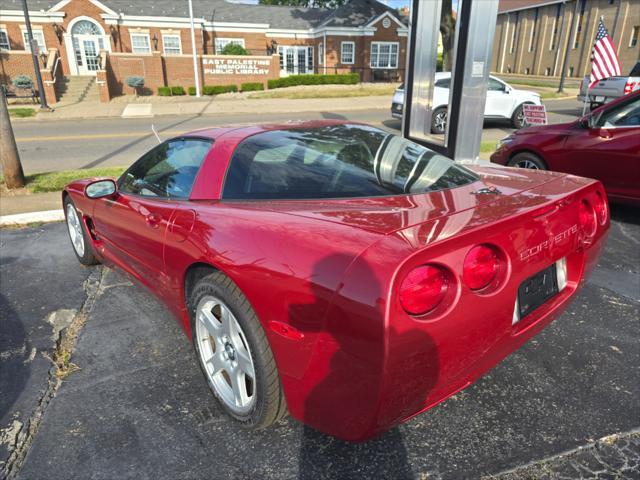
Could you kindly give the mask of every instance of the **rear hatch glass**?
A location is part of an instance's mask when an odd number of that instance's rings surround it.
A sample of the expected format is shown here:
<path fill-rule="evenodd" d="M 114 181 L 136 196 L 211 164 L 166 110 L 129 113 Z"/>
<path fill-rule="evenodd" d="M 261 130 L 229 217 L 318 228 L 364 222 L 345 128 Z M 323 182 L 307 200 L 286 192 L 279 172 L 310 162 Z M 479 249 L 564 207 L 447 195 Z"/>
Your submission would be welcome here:
<path fill-rule="evenodd" d="M 296 128 L 268 131 L 251 136 L 241 142 L 233 154 L 227 173 L 222 196 L 224 200 L 263 199 L 267 200 L 290 199 L 313 199 L 375 197 L 426 193 L 454 188 L 470 184 L 478 180 L 476 174 L 433 151 L 393 134 L 368 126 L 344 124 L 335 124 L 312 128 Z"/>

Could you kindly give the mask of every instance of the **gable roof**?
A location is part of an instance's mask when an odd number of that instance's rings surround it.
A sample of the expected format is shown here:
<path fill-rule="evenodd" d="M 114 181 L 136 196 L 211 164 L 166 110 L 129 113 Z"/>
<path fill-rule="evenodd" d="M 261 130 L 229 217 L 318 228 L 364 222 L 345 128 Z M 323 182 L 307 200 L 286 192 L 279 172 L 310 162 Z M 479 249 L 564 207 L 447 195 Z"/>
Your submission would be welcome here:
<path fill-rule="evenodd" d="M 362 27 L 388 10 L 396 19 L 395 11 L 376 0 L 353 0 L 335 10 L 320 8 L 310 8 L 233 3 L 225 0 L 193 0 L 194 16 L 209 22 L 217 22 L 247 24 L 267 24 L 272 28 L 307 30 L 322 26 L 345 27 Z M 187 1 L 165 0 L 146 1 L 126 0 L 98 0 L 104 7 L 124 16 L 141 16 L 189 18 Z M 34 11 L 48 11 L 61 1 L 59 0 L 29 0 L 29 10 Z M 3 0 L 3 9 L 22 10 L 21 0 Z M 64 12 L 64 5 L 59 9 Z"/>

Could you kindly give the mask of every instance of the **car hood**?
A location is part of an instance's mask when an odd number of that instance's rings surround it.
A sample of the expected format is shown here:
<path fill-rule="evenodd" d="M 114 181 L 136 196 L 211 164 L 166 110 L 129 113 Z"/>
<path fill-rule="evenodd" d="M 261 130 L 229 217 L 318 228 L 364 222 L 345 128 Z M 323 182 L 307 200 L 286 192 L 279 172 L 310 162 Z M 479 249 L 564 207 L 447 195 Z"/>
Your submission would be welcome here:
<path fill-rule="evenodd" d="M 526 127 L 516 131 L 512 134 L 516 136 L 516 137 L 537 134 L 545 133 L 550 134 L 557 134 L 566 133 L 566 131 L 571 129 L 576 125 L 576 121 L 572 122 L 546 125 L 532 126 Z"/>
<path fill-rule="evenodd" d="M 562 178 L 567 175 L 553 172 L 476 166 L 470 168 L 480 176 L 480 180 L 461 187 L 421 194 L 349 199 L 295 200 L 253 202 L 250 208 L 270 210 L 293 215 L 341 224 L 385 235 L 416 225 L 464 211 L 472 213 L 474 209 L 507 199 L 511 209 L 517 209 L 520 201 L 526 204 L 527 191 Z M 482 212 L 490 212 L 496 219 L 508 213 L 500 209 L 483 208 Z M 537 198 L 532 201 L 539 203 L 542 199 Z M 523 200 L 516 198 L 524 194 Z"/>

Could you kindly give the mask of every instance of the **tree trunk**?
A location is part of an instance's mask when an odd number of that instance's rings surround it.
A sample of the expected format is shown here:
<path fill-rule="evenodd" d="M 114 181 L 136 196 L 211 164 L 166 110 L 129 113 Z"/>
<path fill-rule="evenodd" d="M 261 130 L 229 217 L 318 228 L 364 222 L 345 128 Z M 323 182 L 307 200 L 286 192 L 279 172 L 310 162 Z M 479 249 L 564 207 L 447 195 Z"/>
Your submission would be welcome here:
<path fill-rule="evenodd" d="M 443 50 L 443 71 L 451 71 L 453 65 L 455 33 L 456 22 L 453 16 L 452 5 L 452 0 L 442 0 L 440 32 L 442 36 Z"/>
<path fill-rule="evenodd" d="M 25 183 L 24 175 L 8 111 L 4 90 L 0 86 L 0 157 L 4 179 L 8 189 L 24 187 Z"/>

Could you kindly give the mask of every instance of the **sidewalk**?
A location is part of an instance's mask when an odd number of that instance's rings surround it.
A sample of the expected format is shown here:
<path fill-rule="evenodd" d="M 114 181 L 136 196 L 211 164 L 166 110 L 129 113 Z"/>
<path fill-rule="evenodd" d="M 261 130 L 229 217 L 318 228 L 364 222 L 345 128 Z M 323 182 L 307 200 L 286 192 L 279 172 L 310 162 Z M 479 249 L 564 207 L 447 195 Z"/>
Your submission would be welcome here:
<path fill-rule="evenodd" d="M 292 99 L 260 99 L 205 97 L 200 99 L 187 97 L 181 97 L 180 101 L 159 101 L 155 96 L 128 103 L 124 101 L 106 103 L 86 102 L 68 104 L 60 103 L 53 106 L 53 112 L 38 112 L 35 121 L 53 121 L 78 119 L 151 117 L 165 115 L 218 115 L 246 113 L 296 113 L 314 111 L 346 111 L 380 109 L 389 109 L 391 104 L 391 96 L 373 96 L 367 97 Z M 34 121 L 32 117 L 17 121 Z"/>

